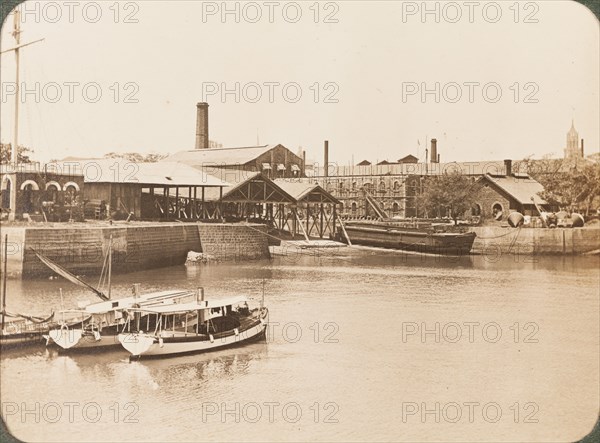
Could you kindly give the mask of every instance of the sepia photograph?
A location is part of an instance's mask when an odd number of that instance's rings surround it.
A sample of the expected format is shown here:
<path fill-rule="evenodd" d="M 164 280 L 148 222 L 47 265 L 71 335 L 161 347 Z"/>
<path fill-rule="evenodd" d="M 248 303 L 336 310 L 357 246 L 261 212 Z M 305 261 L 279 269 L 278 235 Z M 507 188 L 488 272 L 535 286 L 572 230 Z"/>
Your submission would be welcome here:
<path fill-rule="evenodd" d="M 404 1 L 400 0 L 216 1 L 186 0 L 0 0 L 0 441 L 5 442 L 535 442 L 591 443 L 600 441 L 600 0 Z"/>

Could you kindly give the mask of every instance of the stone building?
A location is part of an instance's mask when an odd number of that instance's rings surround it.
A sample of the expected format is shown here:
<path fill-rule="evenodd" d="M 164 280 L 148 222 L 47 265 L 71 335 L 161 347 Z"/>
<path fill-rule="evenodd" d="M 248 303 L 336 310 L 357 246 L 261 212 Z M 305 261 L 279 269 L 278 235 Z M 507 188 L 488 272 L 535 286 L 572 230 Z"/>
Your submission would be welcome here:
<path fill-rule="evenodd" d="M 537 204 L 548 210 L 548 203 L 539 195 L 544 189 L 541 184 L 526 174 L 514 173 L 509 172 L 502 175 L 485 174 L 474 183 L 473 190 L 474 202 L 471 215 L 480 216 L 486 219 L 506 220 L 509 214 L 516 211 L 528 216 L 538 216 Z"/>
<path fill-rule="evenodd" d="M 212 147 L 209 138 L 208 103 L 198 103 L 196 114 L 196 136 L 195 149 L 178 152 L 163 160 L 167 162 L 179 162 L 195 168 L 204 170 L 210 173 L 210 169 L 232 169 L 239 171 L 261 172 L 270 179 L 285 178 L 298 178 L 306 176 L 306 161 L 281 144 L 226 148 L 220 147 Z"/>
<path fill-rule="evenodd" d="M 42 168 L 38 162 L 33 163 L 23 163 L 16 166 L 6 164 L 0 166 L 0 199 L 3 218 L 19 220 L 25 216 L 32 220 L 47 221 L 61 221 L 71 219 L 80 199 L 84 181 L 83 175 L 72 170 L 53 167 L 47 165 Z M 10 193 L 12 189 L 16 189 L 16 193 Z"/>
<path fill-rule="evenodd" d="M 389 217 L 407 218 L 425 216 L 416 203 L 416 198 L 422 190 L 427 177 L 458 171 L 470 177 L 473 182 L 487 174 L 494 176 L 501 176 L 519 169 L 520 164 L 512 165 L 512 161 L 458 162 L 440 163 L 436 139 L 431 139 L 430 159 L 429 163 L 416 163 L 416 157 L 409 155 L 402 158 L 396 163 L 385 162 L 375 165 L 365 160 L 356 165 L 345 166 L 328 163 L 329 168 L 320 168 L 313 179 L 341 202 L 340 216 L 347 218 L 377 217 L 379 210 Z"/>

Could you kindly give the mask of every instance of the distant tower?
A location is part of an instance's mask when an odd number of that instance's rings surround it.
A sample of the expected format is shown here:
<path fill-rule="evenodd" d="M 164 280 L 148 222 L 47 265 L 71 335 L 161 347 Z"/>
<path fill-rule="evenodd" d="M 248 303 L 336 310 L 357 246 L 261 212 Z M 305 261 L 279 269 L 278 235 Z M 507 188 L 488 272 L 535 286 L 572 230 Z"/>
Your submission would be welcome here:
<path fill-rule="evenodd" d="M 582 158 L 582 152 L 579 146 L 579 135 L 574 126 L 574 122 L 572 119 L 572 125 L 567 135 L 567 142 L 565 150 L 565 160 L 576 162 Z"/>

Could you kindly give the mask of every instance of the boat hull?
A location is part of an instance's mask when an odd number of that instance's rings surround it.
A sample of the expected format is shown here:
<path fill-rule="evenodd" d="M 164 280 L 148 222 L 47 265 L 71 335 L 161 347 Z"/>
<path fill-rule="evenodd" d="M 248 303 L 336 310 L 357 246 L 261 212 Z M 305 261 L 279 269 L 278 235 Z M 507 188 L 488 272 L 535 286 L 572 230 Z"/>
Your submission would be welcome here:
<path fill-rule="evenodd" d="M 4 350 L 8 349 L 21 347 L 25 346 L 43 344 L 44 339 L 43 335 L 47 330 L 41 330 L 38 332 L 24 332 L 12 334 L 0 335 L 0 349 Z"/>
<path fill-rule="evenodd" d="M 132 354 L 130 358 L 149 357 L 162 357 L 207 352 L 218 349 L 240 345 L 255 340 L 265 337 L 267 325 L 267 321 L 261 320 L 246 329 L 237 332 L 231 331 L 224 333 L 212 335 L 180 334 L 172 336 L 163 336 L 159 337 L 149 334 L 138 333 L 120 334 L 118 338 L 124 348 Z"/>
<path fill-rule="evenodd" d="M 32 345 L 42 345 L 46 342 L 49 331 L 60 326 L 55 320 L 44 321 L 36 323 L 26 320 L 7 321 L 4 331 L 0 331 L 0 349 L 8 349 Z M 72 320 L 68 325 L 78 324 L 80 322 Z"/>
<path fill-rule="evenodd" d="M 114 331 L 109 331 L 98 334 L 91 334 L 79 329 L 55 329 L 48 332 L 48 344 L 54 343 L 60 347 L 61 351 L 74 350 L 106 349 L 121 346 L 118 337 L 118 332 Z"/>
<path fill-rule="evenodd" d="M 448 255 L 467 255 L 471 251 L 476 234 L 471 232 L 462 233 L 446 232 L 425 232 L 417 230 L 411 230 L 395 226 L 367 224 L 363 225 L 357 225 L 348 224 L 345 228 L 351 242 L 355 244 L 428 253 Z"/>

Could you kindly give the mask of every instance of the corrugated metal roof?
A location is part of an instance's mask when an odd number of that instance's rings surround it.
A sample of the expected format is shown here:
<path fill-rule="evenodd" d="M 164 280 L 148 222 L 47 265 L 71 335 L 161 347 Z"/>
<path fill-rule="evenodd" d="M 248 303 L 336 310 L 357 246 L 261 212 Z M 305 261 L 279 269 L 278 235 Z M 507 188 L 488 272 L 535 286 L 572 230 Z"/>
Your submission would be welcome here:
<path fill-rule="evenodd" d="M 537 204 L 548 204 L 545 200 L 539 196 L 540 192 L 544 191 L 544 187 L 538 182 L 532 178 L 528 177 L 517 177 L 513 176 L 493 177 L 486 173 L 485 178 L 486 179 L 505 192 L 522 204 L 532 204 L 532 198 L 534 198 Z"/>
<path fill-rule="evenodd" d="M 221 187 L 228 186 L 229 184 L 203 171 L 182 163 L 174 162 L 139 163 L 117 158 L 109 159 L 85 159 L 59 162 L 52 164 L 60 170 L 78 174 L 83 174 L 85 183 L 135 183 L 144 185 L 167 186 L 190 186 Z"/>
<path fill-rule="evenodd" d="M 213 165 L 224 166 L 242 166 L 252 161 L 278 145 L 264 145 L 257 146 L 230 148 L 221 148 L 197 149 L 175 153 L 162 161 L 173 161 L 182 162 L 188 165 L 198 167 L 205 167 Z"/>
<path fill-rule="evenodd" d="M 294 179 L 274 179 L 275 184 L 297 200 L 301 200 L 303 196 L 310 192 L 316 188 L 320 188 L 320 186 L 313 182 L 305 181 L 301 181 Z"/>
<path fill-rule="evenodd" d="M 192 168 L 197 171 L 201 171 L 208 176 L 225 183 L 222 193 L 223 197 L 235 189 L 242 184 L 255 177 L 261 175 L 261 173 L 249 171 L 233 169 L 211 168 L 198 169 Z M 221 194 L 218 188 L 206 188 L 204 194 L 205 201 L 218 201 Z M 179 191 L 179 197 L 190 197 L 189 193 L 187 188 L 181 188 Z M 168 194 L 175 197 L 175 190 L 171 189 Z M 154 193 L 161 194 L 163 193 L 160 189 L 156 189 Z M 197 193 L 195 198 L 201 199 L 201 193 Z M 183 163 L 176 163 L 185 166 Z"/>
<path fill-rule="evenodd" d="M 308 179 L 275 179 L 274 183 L 288 194 L 298 201 L 302 200 L 306 196 L 313 191 L 317 191 L 323 194 L 328 199 L 337 203 L 340 201 L 332 195 L 318 184 Z"/>

